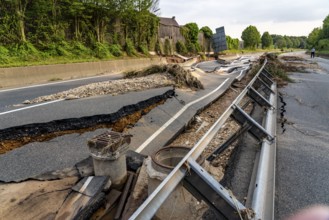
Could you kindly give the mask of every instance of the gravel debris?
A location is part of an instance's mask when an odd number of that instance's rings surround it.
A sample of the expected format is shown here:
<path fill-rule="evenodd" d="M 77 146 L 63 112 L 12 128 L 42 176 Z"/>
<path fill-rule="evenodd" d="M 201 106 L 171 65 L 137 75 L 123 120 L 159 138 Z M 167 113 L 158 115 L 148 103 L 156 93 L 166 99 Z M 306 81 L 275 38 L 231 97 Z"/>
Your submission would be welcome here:
<path fill-rule="evenodd" d="M 108 95 L 113 95 L 113 96 L 130 92 L 138 91 L 175 85 L 175 81 L 173 76 L 167 73 L 161 74 L 154 74 L 144 77 L 133 78 L 102 82 L 94 83 L 72 89 L 54 94 L 50 95 L 44 96 L 39 97 L 32 100 L 25 100 L 22 104 L 30 104 L 56 100 L 61 99 L 70 100 L 89 97 L 93 96 Z"/>

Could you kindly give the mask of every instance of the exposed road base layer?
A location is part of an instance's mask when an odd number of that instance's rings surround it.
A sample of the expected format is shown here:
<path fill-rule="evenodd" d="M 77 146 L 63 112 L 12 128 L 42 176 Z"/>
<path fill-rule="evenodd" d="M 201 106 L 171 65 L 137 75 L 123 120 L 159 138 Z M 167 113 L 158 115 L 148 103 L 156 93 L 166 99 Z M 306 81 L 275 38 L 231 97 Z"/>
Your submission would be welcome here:
<path fill-rule="evenodd" d="M 3 154 L 9 151 L 35 141 L 41 142 L 53 139 L 53 138 L 68 134 L 77 133 L 82 133 L 96 130 L 100 128 L 110 128 L 115 131 L 122 132 L 129 125 L 134 125 L 142 116 L 150 111 L 157 106 L 164 103 L 169 98 L 173 97 L 175 94 L 174 90 L 169 90 L 163 94 L 132 105 L 125 106 L 116 112 L 109 114 L 98 115 L 79 118 L 74 118 L 58 120 L 44 123 L 31 124 L 4 129 L 0 131 L 0 154 Z"/>

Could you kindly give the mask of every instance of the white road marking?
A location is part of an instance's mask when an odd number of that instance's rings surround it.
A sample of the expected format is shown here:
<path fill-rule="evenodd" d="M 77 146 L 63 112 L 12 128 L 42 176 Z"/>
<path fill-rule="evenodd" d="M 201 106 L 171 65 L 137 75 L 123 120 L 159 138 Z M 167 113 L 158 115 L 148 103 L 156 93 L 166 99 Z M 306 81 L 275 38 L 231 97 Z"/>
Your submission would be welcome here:
<path fill-rule="evenodd" d="M 88 177 L 86 181 L 83 185 L 79 191 L 80 193 L 84 193 L 84 192 L 88 186 L 91 181 L 92 181 L 93 177 L 91 176 L 89 177 Z"/>
<path fill-rule="evenodd" d="M 24 87 L 14 88 L 10 89 L 0 90 L 0 94 L 2 92 L 7 92 L 12 91 L 25 89 L 34 88 L 45 86 L 59 84 L 61 84 L 69 82 L 79 81 L 91 79 L 95 78 L 99 78 L 108 76 L 110 75 L 101 75 L 99 76 L 95 76 L 83 78 L 68 80 L 56 82 L 43 84 L 33 85 Z M 111 76 L 116 75 L 120 75 L 120 73 L 115 73 L 117 74 L 111 74 Z"/>
<path fill-rule="evenodd" d="M 65 99 L 58 99 L 60 100 L 56 100 L 52 101 L 39 104 L 31 106 L 29 106 L 21 108 L 8 111 L 4 112 L 2 112 L 1 111 L 0 116 L 3 115 L 12 113 L 25 110 L 28 109 L 34 108 L 37 107 L 46 105 L 62 101 Z"/>
<path fill-rule="evenodd" d="M 146 140 L 139 148 L 135 150 L 138 154 L 139 153 L 147 147 L 160 133 L 164 130 L 173 122 L 183 113 L 191 106 L 196 103 L 208 97 L 216 92 L 224 86 L 229 79 L 228 77 L 225 81 L 214 90 L 207 94 L 191 102 L 186 105 L 179 111 L 170 119 L 161 127 Z"/>

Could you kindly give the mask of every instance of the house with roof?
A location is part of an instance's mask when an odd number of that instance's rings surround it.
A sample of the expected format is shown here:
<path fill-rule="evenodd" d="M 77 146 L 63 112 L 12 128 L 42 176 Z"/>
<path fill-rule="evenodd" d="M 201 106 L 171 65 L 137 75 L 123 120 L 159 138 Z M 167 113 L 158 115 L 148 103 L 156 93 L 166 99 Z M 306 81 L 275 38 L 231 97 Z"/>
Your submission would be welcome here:
<path fill-rule="evenodd" d="M 175 17 L 170 18 L 164 17 L 159 17 L 160 21 L 159 20 L 158 38 L 160 45 L 161 51 L 158 51 L 163 54 L 167 54 L 169 52 L 164 49 L 168 48 L 168 44 L 166 48 L 166 42 L 169 43 L 170 50 L 169 54 L 173 54 L 176 49 L 176 43 L 179 41 L 185 42 L 185 38 L 182 35 L 180 30 L 180 26 L 176 20 Z"/>
<path fill-rule="evenodd" d="M 180 26 L 176 20 L 175 17 L 170 18 L 160 17 L 158 36 L 159 36 L 159 39 L 171 39 L 173 44 L 176 44 L 177 41 L 182 41 L 184 42 L 185 40 L 180 31 Z"/>

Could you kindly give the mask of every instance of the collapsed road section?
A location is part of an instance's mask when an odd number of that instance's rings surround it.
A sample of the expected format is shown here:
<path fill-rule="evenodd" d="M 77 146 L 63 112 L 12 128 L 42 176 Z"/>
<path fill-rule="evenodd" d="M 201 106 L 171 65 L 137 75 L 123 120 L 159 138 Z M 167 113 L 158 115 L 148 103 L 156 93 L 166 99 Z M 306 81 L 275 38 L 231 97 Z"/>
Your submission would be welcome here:
<path fill-rule="evenodd" d="M 172 153 L 172 158 L 165 158 L 164 161 L 175 160 L 176 164 L 170 164 L 173 170 L 165 177 L 158 187 L 153 190 L 145 201 L 129 219 L 149 219 L 158 214 L 158 210 L 165 209 L 170 213 L 170 206 L 173 210 L 173 202 L 178 200 L 170 196 L 173 191 L 177 198 L 176 188 L 183 179 L 183 187 L 190 192 L 194 197 L 205 202 L 215 213 L 216 219 L 257 219 L 273 219 L 274 211 L 274 184 L 275 154 L 276 142 L 275 138 L 276 102 L 276 84 L 271 80 L 273 77 L 269 72 L 264 70 L 267 60 L 255 77 L 225 112 L 208 131 L 194 146 L 186 155 L 177 160 Z M 227 190 L 220 184 L 202 167 L 199 164 L 198 158 L 207 147 L 210 142 L 216 135 L 225 122 L 230 116 L 240 124 L 243 130 L 247 131 L 262 143 L 261 152 L 257 170 L 255 176 L 255 180 L 251 181 L 251 207 L 247 208 L 233 196 L 233 193 Z M 240 103 L 246 94 L 256 103 L 266 109 L 266 118 L 263 126 L 257 122 L 246 113 Z M 223 148 L 228 147 L 233 141 L 229 140 L 221 146 L 209 157 L 217 156 L 216 154 Z M 178 218 L 188 213 L 184 213 L 175 217 Z M 168 199 L 170 200 L 169 204 L 164 202 Z M 238 135 L 234 134 L 231 139 Z M 236 134 L 244 133 L 240 131 Z M 167 204 L 164 208 L 162 204 Z"/>
<path fill-rule="evenodd" d="M 185 105 L 188 107 L 183 109 L 189 110 L 193 109 L 193 111 L 187 115 L 189 116 L 187 117 L 194 117 L 195 113 L 196 112 L 200 111 L 197 109 L 201 109 L 208 105 L 215 100 L 217 100 L 219 96 L 225 92 L 230 86 L 233 81 L 235 76 L 232 76 L 232 79 L 228 80 L 224 78 L 224 79 L 220 85 L 214 83 L 214 80 L 209 80 L 208 84 L 205 85 L 210 85 L 214 88 L 218 88 L 215 93 L 211 93 L 208 96 L 209 92 L 209 88 L 207 91 L 207 86 L 206 87 L 205 91 L 201 91 L 201 93 L 198 97 L 201 104 L 191 101 L 193 102 L 186 102 Z M 78 185 L 87 187 L 90 183 L 94 183 L 94 181 L 98 182 L 98 186 L 99 186 L 98 190 L 95 191 L 99 193 L 99 190 L 108 192 L 108 184 L 106 184 L 107 180 L 106 178 L 101 179 L 97 178 L 90 178 L 87 176 L 94 175 L 94 173 L 92 172 L 85 172 L 85 169 L 81 168 L 80 164 L 74 167 L 76 168 L 71 170 L 65 170 L 67 171 L 63 173 L 59 172 L 54 172 L 47 175 L 53 175 L 57 174 L 57 176 L 53 177 L 55 176 L 50 177 L 44 176 L 36 179 L 42 180 L 41 179 L 45 180 L 54 179 L 60 179 L 64 177 L 72 177 L 76 176 L 71 173 L 77 173 L 76 169 L 80 170 L 79 171 L 78 174 L 79 178 L 86 176 L 87 177 L 86 179 L 82 179 L 80 183 Z M 23 197 L 18 198 L 14 199 L 19 203 L 23 200 L 27 202 L 31 199 L 37 198 L 41 198 L 51 193 L 56 193 L 60 191 L 54 190 L 49 192 L 48 188 L 43 190 L 47 193 L 37 193 L 30 197 L 28 195 L 24 200 Z M 134 183 L 133 179 L 137 179 L 133 175 L 129 173 L 127 176 L 128 181 L 127 182 L 128 186 L 127 184 L 121 192 L 124 196 L 126 194 L 129 195 L 129 190 Z M 92 193 L 87 195 L 91 198 L 97 195 L 97 196 L 96 200 L 87 200 L 93 204 L 99 204 L 99 203 L 103 204 L 104 200 L 104 197 L 100 196 L 104 194 L 97 194 Z M 74 193 L 77 196 L 82 193 L 82 194 L 86 195 L 85 191 L 80 189 L 82 187 L 73 187 L 75 188 Z M 106 199 L 106 201 L 110 201 L 108 199 L 113 198 L 117 198 L 118 193 L 117 192 L 112 190 L 111 196 Z M 183 99 L 182 98 L 186 101 L 190 94 L 183 96 L 185 95 L 179 95 L 183 92 L 179 91 L 178 90 L 179 98 L 179 99 Z M 183 118 L 179 118 L 175 120 L 178 121 L 182 121 L 182 128 L 186 127 L 187 125 L 185 119 L 187 118 L 181 119 Z M 119 207 L 124 206 L 127 197 L 122 197 L 120 202 L 119 203 Z M 166 103 L 166 105 L 167 105 L 169 101 L 169 108 L 171 107 L 170 103 L 175 102 L 173 101 L 177 102 L 178 100 L 174 99 L 168 99 Z M 66 194 L 69 188 L 70 190 L 70 188 L 68 184 L 64 189 L 63 187 L 61 192 L 66 192 Z M 3 185 L 1 189 L 5 189 L 5 187 L 11 187 L 8 185 Z M 131 161 L 133 157 L 129 156 L 127 161 Z M 129 170 L 133 170 L 132 169 L 131 163 L 128 167 Z M 150 116 L 151 114 L 150 113 L 153 113 L 155 109 L 154 109 L 146 116 Z M 78 180 L 74 179 L 73 179 L 71 183 L 72 184 Z M 58 211 L 58 209 L 56 209 L 57 211 L 51 215 L 54 216 Z M 163 105 L 159 105 L 156 109 L 160 107 L 165 106 Z M 221 76 L 216 76 L 214 77 L 219 79 L 220 77 Z M 212 77 L 210 76 L 205 76 L 209 78 L 207 80 Z M 180 105 L 184 105 L 184 104 L 182 104 L 181 100 L 180 101 Z M 159 146 L 164 145 L 158 143 Z M 65 202 L 69 202 L 69 200 L 65 200 Z M 56 182 L 54 180 L 53 184 L 57 183 Z M 82 170 L 84 170 L 84 172 L 79 172 Z M 70 197 L 73 196 L 74 198 L 74 195 L 70 195 Z M 153 120 L 157 120 L 154 117 Z M 164 136 L 165 139 L 168 136 Z M 152 150 L 156 151 L 158 150 L 154 149 Z M 90 208 L 93 206 L 87 206 Z M 125 190 L 127 187 L 128 191 Z M 193 103 L 189 105 L 188 105 L 189 103 Z M 198 105 L 193 105 L 195 104 L 200 104 Z M 177 131 L 178 131 L 182 129 L 178 129 Z M 65 198 L 70 198 L 66 196 Z M 27 205 L 25 202 L 23 204 Z M 136 161 L 137 160 L 132 160 L 132 161 Z M 82 198 L 86 199 L 86 197 Z M 111 204 L 110 207 L 112 207 Z M 94 209 L 91 210 L 94 211 Z M 190 111 L 185 111 L 188 112 Z M 47 187 L 50 188 L 52 187 Z M 115 196 L 112 195 L 117 195 Z"/>

